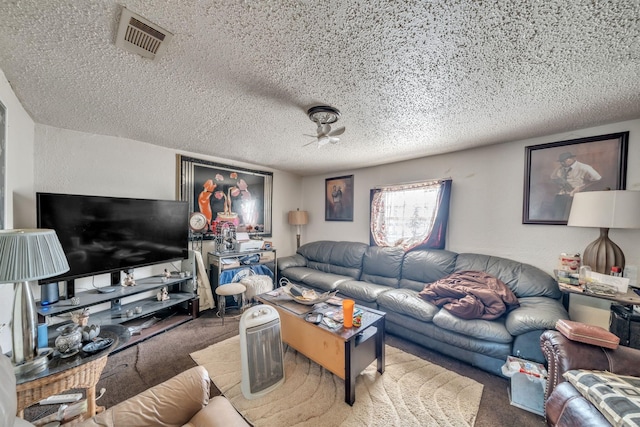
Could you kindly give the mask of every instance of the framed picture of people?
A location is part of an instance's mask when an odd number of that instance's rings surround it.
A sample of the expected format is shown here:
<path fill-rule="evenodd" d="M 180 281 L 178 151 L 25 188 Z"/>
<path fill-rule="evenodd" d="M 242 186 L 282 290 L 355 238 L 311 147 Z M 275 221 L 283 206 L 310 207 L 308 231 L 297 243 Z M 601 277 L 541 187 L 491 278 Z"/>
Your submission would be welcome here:
<path fill-rule="evenodd" d="M 541 224 L 566 225 L 574 194 L 581 191 L 622 190 L 626 189 L 626 174 L 629 131 L 610 134 L 549 143 L 525 147 L 525 165 L 523 215 L 523 224 Z"/>
<path fill-rule="evenodd" d="M 354 179 L 352 175 L 338 177 L 325 179 L 325 221 L 353 221 L 353 210 L 354 202 L 353 198 L 354 192 Z"/>

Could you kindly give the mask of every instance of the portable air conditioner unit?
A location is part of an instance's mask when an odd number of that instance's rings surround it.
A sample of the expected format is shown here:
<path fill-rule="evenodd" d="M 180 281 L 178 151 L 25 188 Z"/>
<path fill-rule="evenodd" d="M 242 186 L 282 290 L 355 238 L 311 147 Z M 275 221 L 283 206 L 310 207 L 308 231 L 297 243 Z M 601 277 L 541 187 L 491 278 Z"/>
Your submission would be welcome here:
<path fill-rule="evenodd" d="M 250 399 L 259 398 L 272 391 L 285 382 L 284 365 L 279 313 L 272 307 L 267 305 L 259 305 L 250 308 L 243 313 L 240 322 L 241 368 L 242 373 L 241 390 L 245 398 Z"/>

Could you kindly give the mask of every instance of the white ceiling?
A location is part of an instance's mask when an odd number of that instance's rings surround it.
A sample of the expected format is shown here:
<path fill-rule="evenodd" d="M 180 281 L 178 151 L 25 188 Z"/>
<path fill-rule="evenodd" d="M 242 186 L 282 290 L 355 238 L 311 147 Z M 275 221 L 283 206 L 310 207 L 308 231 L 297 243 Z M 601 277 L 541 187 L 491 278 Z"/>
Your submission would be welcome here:
<path fill-rule="evenodd" d="M 133 0 L 120 3 L 109 0 L 0 0 L 0 66 L 24 107 L 38 123 L 90 133 L 119 136 L 179 150 L 265 166 L 304 175 L 328 173 L 496 143 L 536 137 L 640 117 L 640 4 L 639 0 L 493 1 L 249 0 L 191 1 Z M 164 56 L 155 62 L 117 48 L 114 43 L 122 5 L 175 34 Z M 346 126 L 340 144 L 317 147 L 302 133 L 313 134 L 316 126 L 306 116 L 306 109 L 316 104 L 331 104 L 343 113 L 335 127 Z"/>

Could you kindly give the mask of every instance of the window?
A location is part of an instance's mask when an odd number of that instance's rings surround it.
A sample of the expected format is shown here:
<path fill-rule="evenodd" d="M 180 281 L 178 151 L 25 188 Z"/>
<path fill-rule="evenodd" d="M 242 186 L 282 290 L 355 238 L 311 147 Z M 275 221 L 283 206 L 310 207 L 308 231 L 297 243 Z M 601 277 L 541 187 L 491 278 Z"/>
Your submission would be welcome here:
<path fill-rule="evenodd" d="M 418 246 L 440 249 L 444 248 L 451 187 L 451 179 L 380 187 L 371 191 L 371 215 L 370 232 L 372 245 L 383 246 L 401 247 L 406 251 Z"/>

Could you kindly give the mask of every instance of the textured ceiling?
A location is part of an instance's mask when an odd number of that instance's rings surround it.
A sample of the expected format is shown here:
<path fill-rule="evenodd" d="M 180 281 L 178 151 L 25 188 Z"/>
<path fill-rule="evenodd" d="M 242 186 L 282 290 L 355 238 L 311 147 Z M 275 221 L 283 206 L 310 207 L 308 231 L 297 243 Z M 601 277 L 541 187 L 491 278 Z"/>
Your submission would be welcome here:
<path fill-rule="evenodd" d="M 546 135 L 640 117 L 640 4 L 639 0 L 494 1 L 266 0 L 187 1 L 133 0 L 120 3 L 108 0 L 0 0 L 0 66 L 24 107 L 37 123 L 85 132 L 123 137 L 189 152 L 256 164 L 304 175 L 333 172 L 491 144 Z M 175 34 L 164 56 L 155 62 L 117 48 L 113 43 L 123 5 Z M 318 147 L 302 134 L 314 134 L 315 126 L 306 115 L 306 109 L 320 103 L 337 107 L 343 115 L 334 127 L 346 126 L 340 144 Z"/>

